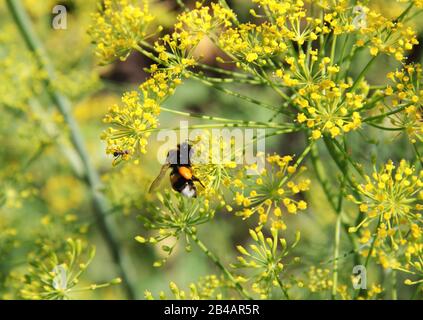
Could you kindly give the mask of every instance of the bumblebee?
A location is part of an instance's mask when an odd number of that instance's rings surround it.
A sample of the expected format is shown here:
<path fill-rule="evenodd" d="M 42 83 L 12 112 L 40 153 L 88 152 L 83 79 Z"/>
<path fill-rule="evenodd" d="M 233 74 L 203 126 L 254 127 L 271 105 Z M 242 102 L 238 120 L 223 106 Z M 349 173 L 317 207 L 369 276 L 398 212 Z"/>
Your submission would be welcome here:
<path fill-rule="evenodd" d="M 197 190 L 194 182 L 198 182 L 204 189 L 204 186 L 200 180 L 196 177 L 194 175 L 192 171 L 190 155 L 193 150 L 191 144 L 186 142 L 177 145 L 177 149 L 171 150 L 167 153 L 166 162 L 162 167 L 160 173 L 152 183 L 149 189 L 149 192 L 154 191 L 159 185 L 168 169 L 171 169 L 170 176 L 170 181 L 173 189 L 176 191 L 189 198 L 197 196 Z"/>

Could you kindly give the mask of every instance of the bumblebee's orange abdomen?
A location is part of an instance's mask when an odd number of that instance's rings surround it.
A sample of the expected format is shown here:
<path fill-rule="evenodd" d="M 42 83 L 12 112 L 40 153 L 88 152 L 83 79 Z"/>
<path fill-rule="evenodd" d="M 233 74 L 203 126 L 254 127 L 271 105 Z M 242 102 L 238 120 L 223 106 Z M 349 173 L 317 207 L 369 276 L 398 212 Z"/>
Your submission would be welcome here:
<path fill-rule="evenodd" d="M 191 169 L 187 167 L 179 167 L 178 170 L 179 174 L 183 177 L 188 180 L 191 180 L 193 175 Z"/>

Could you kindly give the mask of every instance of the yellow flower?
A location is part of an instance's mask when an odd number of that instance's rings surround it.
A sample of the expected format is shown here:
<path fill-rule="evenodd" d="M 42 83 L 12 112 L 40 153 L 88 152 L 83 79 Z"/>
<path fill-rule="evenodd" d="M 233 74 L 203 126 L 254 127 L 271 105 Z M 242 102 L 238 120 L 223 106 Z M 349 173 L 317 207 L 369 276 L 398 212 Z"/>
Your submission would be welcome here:
<path fill-rule="evenodd" d="M 370 50 L 371 55 L 376 56 L 378 54 L 379 50 L 377 47 L 371 47 Z"/>
<path fill-rule="evenodd" d="M 266 22 L 260 25 L 250 24 L 252 23 L 241 24 L 236 28 L 229 28 L 218 35 L 219 39 L 218 40 L 220 47 L 233 56 L 235 56 L 241 62 L 253 63 L 260 65 L 265 65 L 265 59 L 286 52 L 288 48 L 283 36 L 283 33 L 274 25 Z M 244 63 L 243 67 L 248 68 Z"/>
<path fill-rule="evenodd" d="M 258 57 L 257 53 L 251 52 L 246 55 L 246 59 L 248 62 L 252 62 L 258 59 Z"/>
<path fill-rule="evenodd" d="M 386 76 L 393 82 L 393 85 L 388 85 L 384 93 L 391 98 L 393 107 L 397 107 L 400 103 L 408 105 L 399 112 L 389 116 L 390 123 L 395 127 L 401 128 L 405 128 L 404 132 L 408 135 L 412 143 L 416 143 L 418 141 L 416 140 L 423 141 L 422 110 L 421 106 L 423 98 L 423 92 L 420 88 L 420 84 L 422 80 L 422 68 L 420 64 L 410 64 L 404 66 L 402 70 L 398 70 L 390 73 Z"/>
<path fill-rule="evenodd" d="M 107 144 L 107 153 L 119 157 L 123 160 L 127 160 L 136 152 L 146 153 L 147 140 L 151 133 L 151 130 L 157 128 L 158 124 L 157 116 L 160 114 L 160 107 L 156 101 L 148 98 L 141 102 L 141 98 L 139 93 L 135 91 L 124 93 L 122 100 L 123 106 L 117 104 L 112 106 L 109 110 L 104 119 L 106 123 L 113 125 L 103 133 L 102 138 Z"/>
<path fill-rule="evenodd" d="M 290 250 L 296 246 L 300 239 L 300 233 L 296 232 L 295 242 L 288 247 L 286 239 L 279 237 L 279 229 L 271 228 L 271 235 L 267 236 L 261 231 L 250 230 L 251 237 L 254 242 L 250 245 L 248 250 L 241 246 L 236 246 L 241 255 L 237 257 L 237 263 L 233 263 L 231 266 L 237 269 L 252 269 L 255 273 L 257 275 L 250 279 L 254 281 L 253 287 L 256 292 L 263 296 L 267 297 L 272 289 L 274 283 L 279 286 L 281 286 L 280 281 L 275 281 L 280 278 L 280 273 L 285 269 L 285 265 L 284 261 Z M 283 286 L 282 290 L 286 290 Z"/>
<path fill-rule="evenodd" d="M 312 138 L 315 140 L 319 139 L 323 133 L 328 133 L 333 138 L 350 131 L 358 129 L 361 125 L 361 118 L 360 113 L 356 111 L 362 107 L 365 96 L 364 93 L 366 86 L 364 82 L 357 91 L 353 93 L 348 91 L 350 85 L 343 82 L 337 84 L 331 80 L 323 78 L 314 84 L 305 86 L 300 84 L 297 85 L 300 89 L 301 96 L 296 98 L 293 102 L 303 111 L 297 115 L 297 122 L 302 123 L 307 122 L 307 126 L 312 129 Z M 325 91 L 324 95 L 320 94 Z"/>
<path fill-rule="evenodd" d="M 297 119 L 299 123 L 303 123 L 303 122 L 307 121 L 307 118 L 304 113 L 300 113 L 297 115 Z"/>
<path fill-rule="evenodd" d="M 92 40 L 96 45 L 96 54 L 103 64 L 109 63 L 118 58 L 125 61 L 132 49 L 138 45 L 143 40 L 147 37 L 147 30 L 154 18 L 149 12 L 148 2 L 144 0 L 141 8 L 138 0 L 105 0 L 99 12 L 92 15 L 92 24 L 89 28 L 88 32 Z"/>
<path fill-rule="evenodd" d="M 313 130 L 312 133 L 312 138 L 315 140 L 321 139 L 320 138 L 322 135 L 320 130 Z"/>
<path fill-rule="evenodd" d="M 366 225 L 374 221 L 380 221 L 380 226 L 378 230 L 378 237 L 383 238 L 390 236 L 392 248 L 397 248 L 400 241 L 409 230 L 414 230 L 414 235 L 419 234 L 417 230 L 423 221 L 419 201 L 421 201 L 421 195 L 423 188 L 423 171 L 416 173 L 414 167 L 411 167 L 407 161 L 401 160 L 396 167 L 391 160 L 378 172 L 374 172 L 371 177 L 365 176 L 366 184 L 362 184 L 358 186 L 358 191 L 362 197 L 362 201 L 350 196 L 350 198 L 359 205 L 360 211 L 365 215 L 360 224 L 352 229 L 353 232 L 357 231 L 361 226 Z"/>
<path fill-rule="evenodd" d="M 282 156 L 276 154 L 265 157 L 268 167 L 261 172 L 257 171 L 256 174 L 260 176 L 261 185 L 256 183 L 257 179 L 255 175 L 242 173 L 245 178 L 244 183 L 240 191 L 236 191 L 234 199 L 238 204 L 245 208 L 236 212 L 236 215 L 248 218 L 257 212 L 259 215 L 259 228 L 269 221 L 273 227 L 287 228 L 281 219 L 284 207 L 287 213 L 295 214 L 299 211 L 303 211 L 307 209 L 307 203 L 303 200 L 297 200 L 295 196 L 301 192 L 309 190 L 310 183 L 310 179 L 299 179 L 296 177 L 306 169 L 302 167 L 298 170 L 296 166 L 291 164 L 293 160 L 293 156 Z M 247 167 L 244 169 L 252 169 Z"/>
<path fill-rule="evenodd" d="M 48 179 L 45 186 L 42 191 L 43 198 L 44 198 L 50 208 L 57 214 L 64 214 L 79 207 L 84 198 L 83 190 L 81 186 L 79 181 L 71 176 L 56 175 Z"/>

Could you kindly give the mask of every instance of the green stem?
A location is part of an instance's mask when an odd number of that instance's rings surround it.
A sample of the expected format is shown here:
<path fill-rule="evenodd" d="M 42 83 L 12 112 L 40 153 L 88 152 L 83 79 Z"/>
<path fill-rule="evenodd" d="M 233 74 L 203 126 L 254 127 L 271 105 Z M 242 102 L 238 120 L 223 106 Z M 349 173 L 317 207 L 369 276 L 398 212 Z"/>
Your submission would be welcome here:
<path fill-rule="evenodd" d="M 333 194 L 332 190 L 331 190 L 329 181 L 328 181 L 326 172 L 324 167 L 322 163 L 318 151 L 316 144 L 311 151 L 311 157 L 312 163 L 317 179 L 322 187 L 326 197 L 330 205 L 335 212 L 337 212 L 337 206 L 334 201 Z M 356 240 L 354 234 L 348 232 L 349 225 L 343 221 L 341 221 L 342 226 L 349 239 L 351 244 L 353 248 L 352 252 L 354 253 L 354 261 L 355 265 L 360 265 L 360 258 L 358 254 L 358 245 Z"/>
<path fill-rule="evenodd" d="M 363 110 L 369 110 L 373 108 L 379 101 L 384 99 L 385 97 L 384 95 L 377 92 L 371 97 L 371 99 L 367 102 L 360 108 L 356 110 L 355 111 L 355 112 L 359 112 Z M 352 111 L 351 113 L 348 115 L 352 115 Z"/>
<path fill-rule="evenodd" d="M 345 159 L 343 159 L 342 155 L 335 147 L 333 143 L 329 137 L 324 136 L 324 141 L 328 151 L 335 163 L 343 174 L 345 173 L 343 171 L 345 167 Z M 355 191 L 356 185 L 353 181 L 349 175 L 345 174 L 345 177 L 350 185 Z"/>
<path fill-rule="evenodd" d="M 386 127 L 374 124 L 375 123 L 368 122 L 367 124 L 370 126 L 377 128 L 381 130 L 390 131 L 402 131 L 406 129 L 405 127 L 396 127 L 394 128 Z"/>
<path fill-rule="evenodd" d="M 250 125 L 254 125 L 267 126 L 270 128 L 280 127 L 282 125 L 277 123 L 271 122 L 260 122 L 245 120 L 231 119 L 219 117 L 197 114 L 190 113 L 176 110 L 165 107 L 161 107 L 160 109 L 167 112 L 187 117 L 192 117 L 206 120 L 224 122 L 228 122 L 242 124 L 247 126 Z"/>
<path fill-rule="evenodd" d="M 348 173 L 348 169 L 346 163 L 343 161 L 344 167 L 342 171 L 344 175 L 342 180 L 338 197 L 338 201 L 337 205 L 335 209 L 337 216 L 335 228 L 334 242 L 335 242 L 333 257 L 333 279 L 332 292 L 331 296 L 333 300 L 336 299 L 338 279 L 338 263 L 339 251 L 341 231 L 342 211 L 344 193 L 345 181 L 345 177 Z M 344 136 L 344 148 L 347 148 L 346 140 Z"/>
<path fill-rule="evenodd" d="M 371 256 L 373 252 L 373 249 L 374 247 L 377 234 L 377 230 L 380 224 L 381 219 L 379 219 L 379 222 L 377 226 L 376 231 L 372 238 L 372 243 L 368 254 L 366 258 L 364 266 L 367 267 L 368 264 Z"/>
<path fill-rule="evenodd" d="M 371 59 L 363 69 L 360 73 L 357 78 L 354 82 L 352 86 L 349 90 L 349 92 L 353 92 L 360 83 L 360 82 L 364 77 L 374 62 L 376 60 L 377 56 L 375 56 L 371 58 Z"/>
<path fill-rule="evenodd" d="M 333 139 L 333 142 L 339 151 L 343 156 L 346 161 L 350 163 L 357 172 L 363 177 L 364 177 L 364 173 L 362 168 L 356 163 L 352 160 L 352 159 L 336 139 Z M 345 167 L 346 169 L 348 168 L 346 167 Z"/>
<path fill-rule="evenodd" d="M 422 168 L 423 166 L 423 159 L 421 155 L 419 150 L 418 149 L 418 148 L 416 144 L 418 143 L 412 143 L 414 151 L 415 151 L 416 157 L 418 160 L 421 166 Z"/>
<path fill-rule="evenodd" d="M 177 5 L 182 9 L 182 10 L 187 11 L 189 10 L 183 2 L 182 0 L 176 0 Z"/>
<path fill-rule="evenodd" d="M 232 10 L 226 1 L 227 0 L 219 0 L 219 4 L 224 8 L 228 10 L 229 10 L 233 11 Z M 232 20 L 235 25 L 239 25 L 239 21 L 235 18 L 237 17 L 233 17 Z"/>
<path fill-rule="evenodd" d="M 333 265 L 333 280 L 332 293 L 331 295 L 333 300 L 336 299 L 337 288 L 338 278 L 338 259 L 339 253 L 340 237 L 341 231 L 340 233 L 341 227 L 341 215 L 338 211 L 337 216 L 335 230 L 335 245 L 333 255 L 333 260 L 334 258 Z"/>
<path fill-rule="evenodd" d="M 186 231 L 187 233 L 191 238 L 198 246 L 208 258 L 210 258 L 213 262 L 223 273 L 230 282 L 232 282 L 235 288 L 243 298 L 250 300 L 252 300 L 252 298 L 249 294 L 234 277 L 228 269 L 222 264 L 217 256 L 209 250 L 201 240 L 199 240 L 196 234 L 190 231 Z"/>
<path fill-rule="evenodd" d="M 297 168 L 302 162 L 307 155 L 312 149 L 312 148 L 315 143 L 315 142 L 313 139 L 307 146 L 302 153 L 298 158 L 294 166 L 295 167 Z"/>
<path fill-rule="evenodd" d="M 203 76 L 192 72 L 188 72 L 189 75 L 195 79 L 201 81 L 202 83 L 214 88 L 229 95 L 231 95 L 244 100 L 253 104 L 255 104 L 273 111 L 277 111 L 283 113 L 287 112 L 281 109 L 274 106 L 264 103 L 259 100 L 246 96 L 228 89 L 221 86 L 216 83 L 215 79 L 210 81 L 209 77 Z M 157 63 L 163 63 L 160 59 L 150 52 L 142 48 L 141 46 L 135 45 L 134 48 L 135 49 L 144 55 Z M 216 72 L 216 69 L 221 70 L 217 68 L 208 67 Z M 202 67 L 205 67 L 205 65 L 198 65 Z M 226 81 L 222 81 L 223 84 Z M 232 73 L 229 74 L 233 75 Z M 253 81 L 255 80 L 250 80 Z"/>
<path fill-rule="evenodd" d="M 45 82 L 48 94 L 62 115 L 65 122 L 68 126 L 72 143 L 82 162 L 85 172 L 86 182 L 90 190 L 94 208 L 94 213 L 98 222 L 99 229 L 105 240 L 108 248 L 113 259 L 119 270 L 127 296 L 131 299 L 136 299 L 135 290 L 133 286 L 123 262 L 123 258 L 119 248 L 116 232 L 113 225 L 107 221 L 106 216 L 109 205 L 104 196 L 100 191 L 101 185 L 99 176 L 92 164 L 81 133 L 77 123 L 73 117 L 68 99 L 54 89 L 55 73 L 54 69 L 42 44 L 35 33 L 30 20 L 24 8 L 19 0 L 6 0 L 10 12 L 29 50 L 33 52 L 41 68 L 45 70 L 47 74 Z"/>
<path fill-rule="evenodd" d="M 345 179 L 342 179 L 341 188 L 338 197 L 338 203 L 336 208 L 337 220 L 336 218 L 335 232 L 334 241 L 335 243 L 333 257 L 334 261 L 333 262 L 333 277 L 332 296 L 332 300 L 336 299 L 337 288 L 338 278 L 338 263 L 339 251 L 341 231 L 342 212 L 343 200 L 343 196 L 344 196 L 343 192 Z"/>
<path fill-rule="evenodd" d="M 233 152 L 236 154 L 240 151 L 245 151 L 246 148 L 257 141 L 261 141 L 262 139 L 266 139 L 274 136 L 279 135 L 296 132 L 300 130 L 298 128 L 297 130 L 291 129 L 282 129 L 267 133 L 263 136 L 259 138 L 258 136 L 254 136 L 250 141 L 246 142 L 245 143 L 242 148 L 239 148 Z"/>
<path fill-rule="evenodd" d="M 265 108 L 274 111 L 278 111 L 282 113 L 286 113 L 280 110 L 280 108 L 264 103 L 262 101 L 246 96 L 223 87 L 209 81 L 199 76 L 192 73 L 189 74 L 195 79 L 202 82 L 202 83 L 206 85 L 214 88 L 229 95 L 231 95 L 238 98 Z"/>
<path fill-rule="evenodd" d="M 392 300 L 396 300 L 398 299 L 397 292 L 397 272 L 396 270 L 392 270 Z"/>
<path fill-rule="evenodd" d="M 332 208 L 336 209 L 336 206 L 333 199 L 333 194 L 331 189 L 330 184 L 326 177 L 326 173 L 323 165 L 320 159 L 320 156 L 318 152 L 317 144 L 312 148 L 311 153 L 311 158 L 313 167 L 317 178 L 322 187 L 327 199 L 329 202 Z"/>
<path fill-rule="evenodd" d="M 278 284 L 282 292 L 287 300 L 290 300 L 290 298 L 287 290 L 283 284 L 279 277 L 276 277 Z"/>
<path fill-rule="evenodd" d="M 347 34 L 344 39 L 344 42 L 342 46 L 342 49 L 340 57 L 338 60 L 337 64 L 341 67 L 344 59 L 346 48 L 348 44 L 349 36 L 349 34 Z M 337 73 L 336 78 L 334 79 L 338 80 L 340 76 L 341 73 Z"/>
<path fill-rule="evenodd" d="M 253 79 L 233 78 L 222 78 L 206 76 L 202 73 L 198 74 L 204 79 L 211 82 L 216 83 L 224 84 L 225 83 L 238 83 L 236 84 L 242 83 L 256 85 L 262 85 L 267 83 L 267 82 L 261 79 L 256 79 L 258 80 Z"/>
<path fill-rule="evenodd" d="M 225 128 L 252 128 L 273 129 L 279 129 L 283 132 L 280 133 L 290 133 L 295 132 L 301 130 L 298 128 L 282 126 L 270 126 L 264 125 L 256 124 L 224 123 L 217 123 L 215 124 L 203 124 L 193 125 L 185 127 L 178 126 L 178 127 L 169 128 L 166 130 L 179 130 L 190 129 L 188 130 L 195 129 L 202 129 Z M 143 132 L 157 132 L 164 129 L 157 128 L 152 129 L 148 129 Z"/>
<path fill-rule="evenodd" d="M 375 232 L 372 237 L 372 242 L 367 256 L 364 265 L 364 266 L 367 271 L 367 267 L 374 250 L 375 244 L 377 237 L 378 228 L 379 228 L 382 218 L 382 216 L 381 216 L 376 227 Z M 354 297 L 354 301 L 359 295 L 364 293 L 363 291 L 365 290 L 361 289 L 360 289 Z"/>
<path fill-rule="evenodd" d="M 394 114 L 398 113 L 402 111 L 409 106 L 409 104 L 405 104 L 407 105 L 401 106 L 401 107 L 391 111 L 385 113 L 380 115 L 370 117 L 363 119 L 363 122 L 367 122 L 376 120 L 381 119 Z"/>
<path fill-rule="evenodd" d="M 159 64 L 163 64 L 163 61 L 161 60 L 152 53 L 146 50 L 140 46 L 136 44 L 133 48 L 150 59 L 154 61 Z"/>
<path fill-rule="evenodd" d="M 334 59 L 335 61 L 335 55 L 336 47 L 337 37 L 335 34 L 333 37 L 331 49 L 331 54 L 330 58 L 331 60 L 331 64 L 334 64 L 335 63 Z"/>
<path fill-rule="evenodd" d="M 273 90 L 285 100 L 287 101 L 291 99 L 282 91 L 278 88 L 275 84 L 268 76 L 264 70 L 262 69 L 263 76 L 261 76 L 271 87 Z"/>
<path fill-rule="evenodd" d="M 248 80 L 254 80 L 250 75 L 234 71 L 227 70 L 198 62 L 194 65 L 202 69 L 234 77 L 241 79 Z M 145 41 L 141 41 L 141 45 L 151 50 L 155 50 L 153 46 L 149 43 Z M 146 52 L 151 58 L 152 53 L 151 53 L 147 51 L 140 51 L 140 47 L 138 46 L 134 48 L 142 53 Z M 173 53 L 169 52 L 167 52 L 168 55 L 174 58 L 176 57 Z"/>
<path fill-rule="evenodd" d="M 415 300 L 417 296 L 418 297 L 420 293 L 423 289 L 423 282 L 417 284 L 416 289 L 410 298 L 410 300 Z"/>
<path fill-rule="evenodd" d="M 398 22 L 402 20 L 408 13 L 412 8 L 414 4 L 415 3 L 411 2 L 408 7 L 404 10 L 398 18 L 394 20 L 394 22 Z"/>
<path fill-rule="evenodd" d="M 104 283 L 100 284 L 96 284 L 89 286 L 73 289 L 69 290 L 69 293 L 74 292 L 81 292 L 91 290 L 95 290 L 97 289 L 109 287 L 113 285 L 112 283 Z"/>

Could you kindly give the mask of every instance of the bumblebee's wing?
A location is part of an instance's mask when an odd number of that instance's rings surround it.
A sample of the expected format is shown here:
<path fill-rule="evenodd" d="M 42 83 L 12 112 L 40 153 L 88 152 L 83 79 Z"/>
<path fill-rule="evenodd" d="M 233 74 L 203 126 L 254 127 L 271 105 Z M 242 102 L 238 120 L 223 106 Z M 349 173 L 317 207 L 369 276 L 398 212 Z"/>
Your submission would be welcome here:
<path fill-rule="evenodd" d="M 170 168 L 170 164 L 164 164 L 161 169 L 159 174 L 154 180 L 151 185 L 149 189 L 149 192 L 153 192 L 160 184 L 161 181 L 166 173 L 166 171 Z"/>

